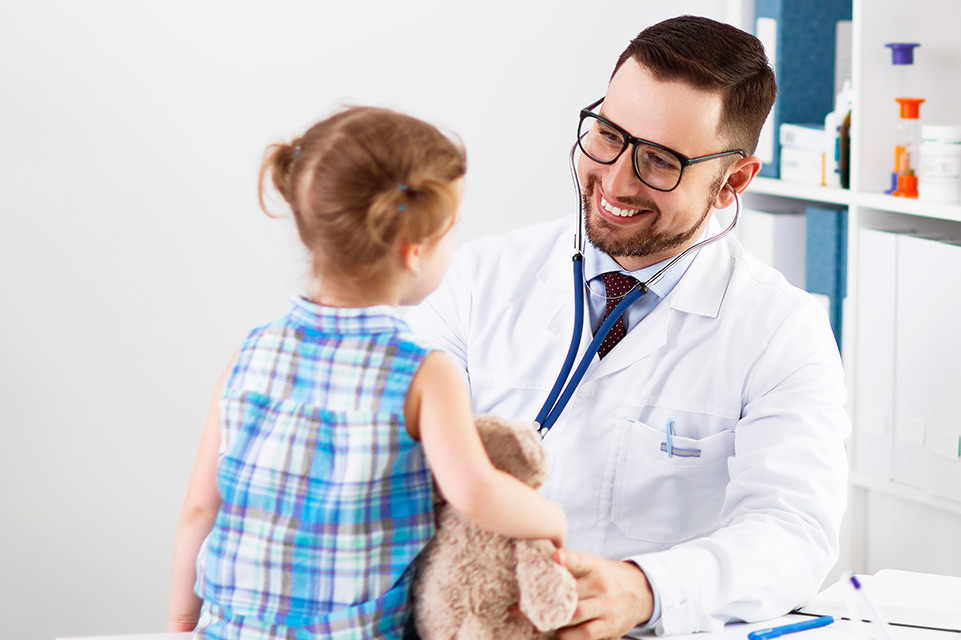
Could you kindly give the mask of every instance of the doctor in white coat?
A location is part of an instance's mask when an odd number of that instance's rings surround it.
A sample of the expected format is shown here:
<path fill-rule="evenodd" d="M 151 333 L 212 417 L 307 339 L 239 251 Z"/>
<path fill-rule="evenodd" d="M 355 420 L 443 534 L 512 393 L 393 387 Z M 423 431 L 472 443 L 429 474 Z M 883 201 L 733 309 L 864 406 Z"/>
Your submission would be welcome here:
<path fill-rule="evenodd" d="M 840 358 L 825 312 L 814 299 L 744 251 L 733 238 L 724 238 L 687 256 L 627 312 L 625 337 L 602 358 L 596 356 L 566 409 L 544 439 L 553 465 L 544 493 L 564 507 L 569 519 L 568 547 L 557 553 L 578 579 L 579 607 L 561 638 L 607 638 L 650 627 L 663 635 L 713 630 L 730 621 L 770 619 L 803 604 L 817 590 L 837 558 L 840 521 L 845 504 L 847 465 L 843 442 L 849 431 Z M 703 18 L 682 17 L 644 30 L 620 57 L 604 99 L 586 116 L 577 167 L 590 243 L 583 258 L 588 287 L 580 354 L 601 322 L 607 297 L 601 273 L 612 269 L 644 280 L 684 249 L 721 231 L 710 214 L 733 203 L 731 190 L 744 191 L 761 166 L 752 154 L 776 90 L 763 50 L 752 35 Z M 464 368 L 475 410 L 533 421 L 561 367 L 575 322 L 570 258 L 575 221 L 562 219 L 463 246 L 443 286 L 408 318 L 414 327 L 430 335 Z"/>

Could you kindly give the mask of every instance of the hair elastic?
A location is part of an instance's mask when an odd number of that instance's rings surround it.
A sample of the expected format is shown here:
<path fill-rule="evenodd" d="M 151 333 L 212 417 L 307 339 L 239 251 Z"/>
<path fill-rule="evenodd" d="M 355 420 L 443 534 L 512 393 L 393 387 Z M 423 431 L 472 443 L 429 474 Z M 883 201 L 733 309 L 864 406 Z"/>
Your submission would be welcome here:
<path fill-rule="evenodd" d="M 404 184 L 402 184 L 398 186 L 397 189 L 401 191 L 406 191 L 409 189 L 408 185 Z"/>
<path fill-rule="evenodd" d="M 406 210 L 407 208 L 407 204 L 405 203 L 400 204 L 397 209 L 399 211 L 397 212 L 402 212 Z"/>
<path fill-rule="evenodd" d="M 301 146 L 298 144 L 294 149 L 294 156 L 295 158 L 299 157 L 299 156 L 301 152 Z"/>

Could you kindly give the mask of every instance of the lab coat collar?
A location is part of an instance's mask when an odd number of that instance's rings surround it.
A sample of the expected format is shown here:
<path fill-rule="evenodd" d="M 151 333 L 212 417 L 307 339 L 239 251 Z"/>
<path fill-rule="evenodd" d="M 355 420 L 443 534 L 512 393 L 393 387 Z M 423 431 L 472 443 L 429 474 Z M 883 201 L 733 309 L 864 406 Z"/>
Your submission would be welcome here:
<path fill-rule="evenodd" d="M 584 252 L 585 281 L 589 282 L 605 273 L 612 271 L 626 273 L 641 282 L 646 282 L 673 260 L 677 256 L 672 256 L 656 264 L 631 272 L 627 272 L 610 256 L 588 242 Z M 665 272 L 659 281 L 650 286 L 647 295 L 663 299 L 669 294 L 680 280 L 698 253 L 695 251 L 685 257 Z M 707 237 L 707 226 L 697 241 L 701 241 Z"/>
<path fill-rule="evenodd" d="M 684 312 L 710 317 L 717 317 L 731 274 L 731 252 L 728 246 L 729 238 L 724 238 L 697 251 L 696 256 L 668 297 L 671 308 Z M 550 255 L 538 273 L 536 278 L 549 286 L 572 295 L 573 291 L 571 265 L 572 248 L 566 241 L 571 235 L 563 235 L 555 244 Z M 722 231 L 721 226 L 713 215 L 708 221 L 706 237 L 713 237 Z M 677 269 L 684 269 L 679 264 Z M 570 233 L 574 233 L 572 225 Z"/>
<path fill-rule="evenodd" d="M 574 230 L 572 225 L 569 233 L 562 233 L 551 249 L 550 253 L 537 274 L 538 280 L 557 290 L 571 293 L 573 289 L 572 261 L 573 251 L 573 242 L 564 242 L 573 238 Z"/>
<path fill-rule="evenodd" d="M 710 244 L 699 250 L 693 262 L 668 298 L 671 308 L 680 311 L 710 317 L 717 317 L 731 277 L 732 265 L 732 255 L 729 243 L 731 238 L 727 237 Z M 723 230 L 713 215 L 708 223 L 707 237 L 714 237 Z"/>
<path fill-rule="evenodd" d="M 677 312 L 695 314 L 712 318 L 717 316 L 730 278 L 730 252 L 725 238 L 698 250 L 694 259 L 677 284 L 662 303 L 657 305 L 637 326 L 633 327 L 616 347 L 603 359 L 595 358 L 585 377 L 585 382 L 596 380 L 624 369 L 647 357 L 667 344 L 670 317 Z M 712 237 L 722 230 L 712 216 L 708 224 L 707 237 Z"/>
<path fill-rule="evenodd" d="M 619 370 L 643 358 L 666 344 L 669 314 L 673 310 L 710 317 L 717 317 L 731 274 L 731 255 L 726 238 L 700 249 L 684 275 L 668 296 L 664 304 L 659 304 L 640 324 L 627 334 L 620 344 L 601 360 L 595 357 L 585 379 L 596 378 Z M 549 317 L 548 329 L 559 343 L 568 346 L 573 326 L 573 281 L 570 243 L 566 242 L 571 236 L 562 233 L 537 275 L 538 280 L 560 292 L 553 309 L 543 309 L 545 317 Z M 579 353 L 583 353 L 591 339 L 590 322 L 585 304 L 584 329 L 581 336 Z M 708 222 L 708 237 L 712 237 L 722 230 L 713 217 Z"/>
<path fill-rule="evenodd" d="M 570 344 L 573 327 L 574 304 L 573 297 L 573 243 L 568 241 L 574 237 L 574 226 L 570 225 L 569 232 L 562 232 L 553 244 L 547 258 L 537 274 L 537 280 L 559 293 L 551 297 L 552 307 L 542 309 L 545 318 L 550 318 L 547 328 L 558 342 L 566 347 Z M 591 336 L 589 331 L 582 331 L 579 351 L 583 351 Z M 585 326 L 590 327 L 588 309 L 585 302 L 584 313 Z"/>

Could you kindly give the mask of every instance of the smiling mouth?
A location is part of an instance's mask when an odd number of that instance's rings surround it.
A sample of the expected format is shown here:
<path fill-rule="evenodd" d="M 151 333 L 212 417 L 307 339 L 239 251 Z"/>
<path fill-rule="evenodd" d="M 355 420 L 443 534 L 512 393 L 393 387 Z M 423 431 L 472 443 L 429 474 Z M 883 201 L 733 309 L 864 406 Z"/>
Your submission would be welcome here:
<path fill-rule="evenodd" d="M 601 204 L 604 209 L 613 215 L 626 218 L 631 217 L 639 213 L 640 209 L 623 209 L 612 205 L 601 195 L 600 200 Z"/>

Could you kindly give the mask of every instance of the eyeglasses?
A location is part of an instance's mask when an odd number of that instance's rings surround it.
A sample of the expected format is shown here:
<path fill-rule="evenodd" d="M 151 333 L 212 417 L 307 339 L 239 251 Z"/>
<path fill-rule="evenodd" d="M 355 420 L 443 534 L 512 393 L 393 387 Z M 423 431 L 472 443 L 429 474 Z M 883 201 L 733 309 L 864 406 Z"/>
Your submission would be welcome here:
<path fill-rule="evenodd" d="M 668 148 L 633 136 L 622 128 L 592 111 L 605 100 L 603 98 L 581 110 L 577 141 L 580 148 L 587 157 L 598 163 L 608 165 L 613 164 L 629 146 L 633 145 L 633 166 L 636 176 L 646 185 L 656 190 L 666 192 L 672 191 L 679 185 L 685 168 L 693 164 L 732 155 L 747 156 L 742 150 L 733 150 L 690 158 Z"/>

